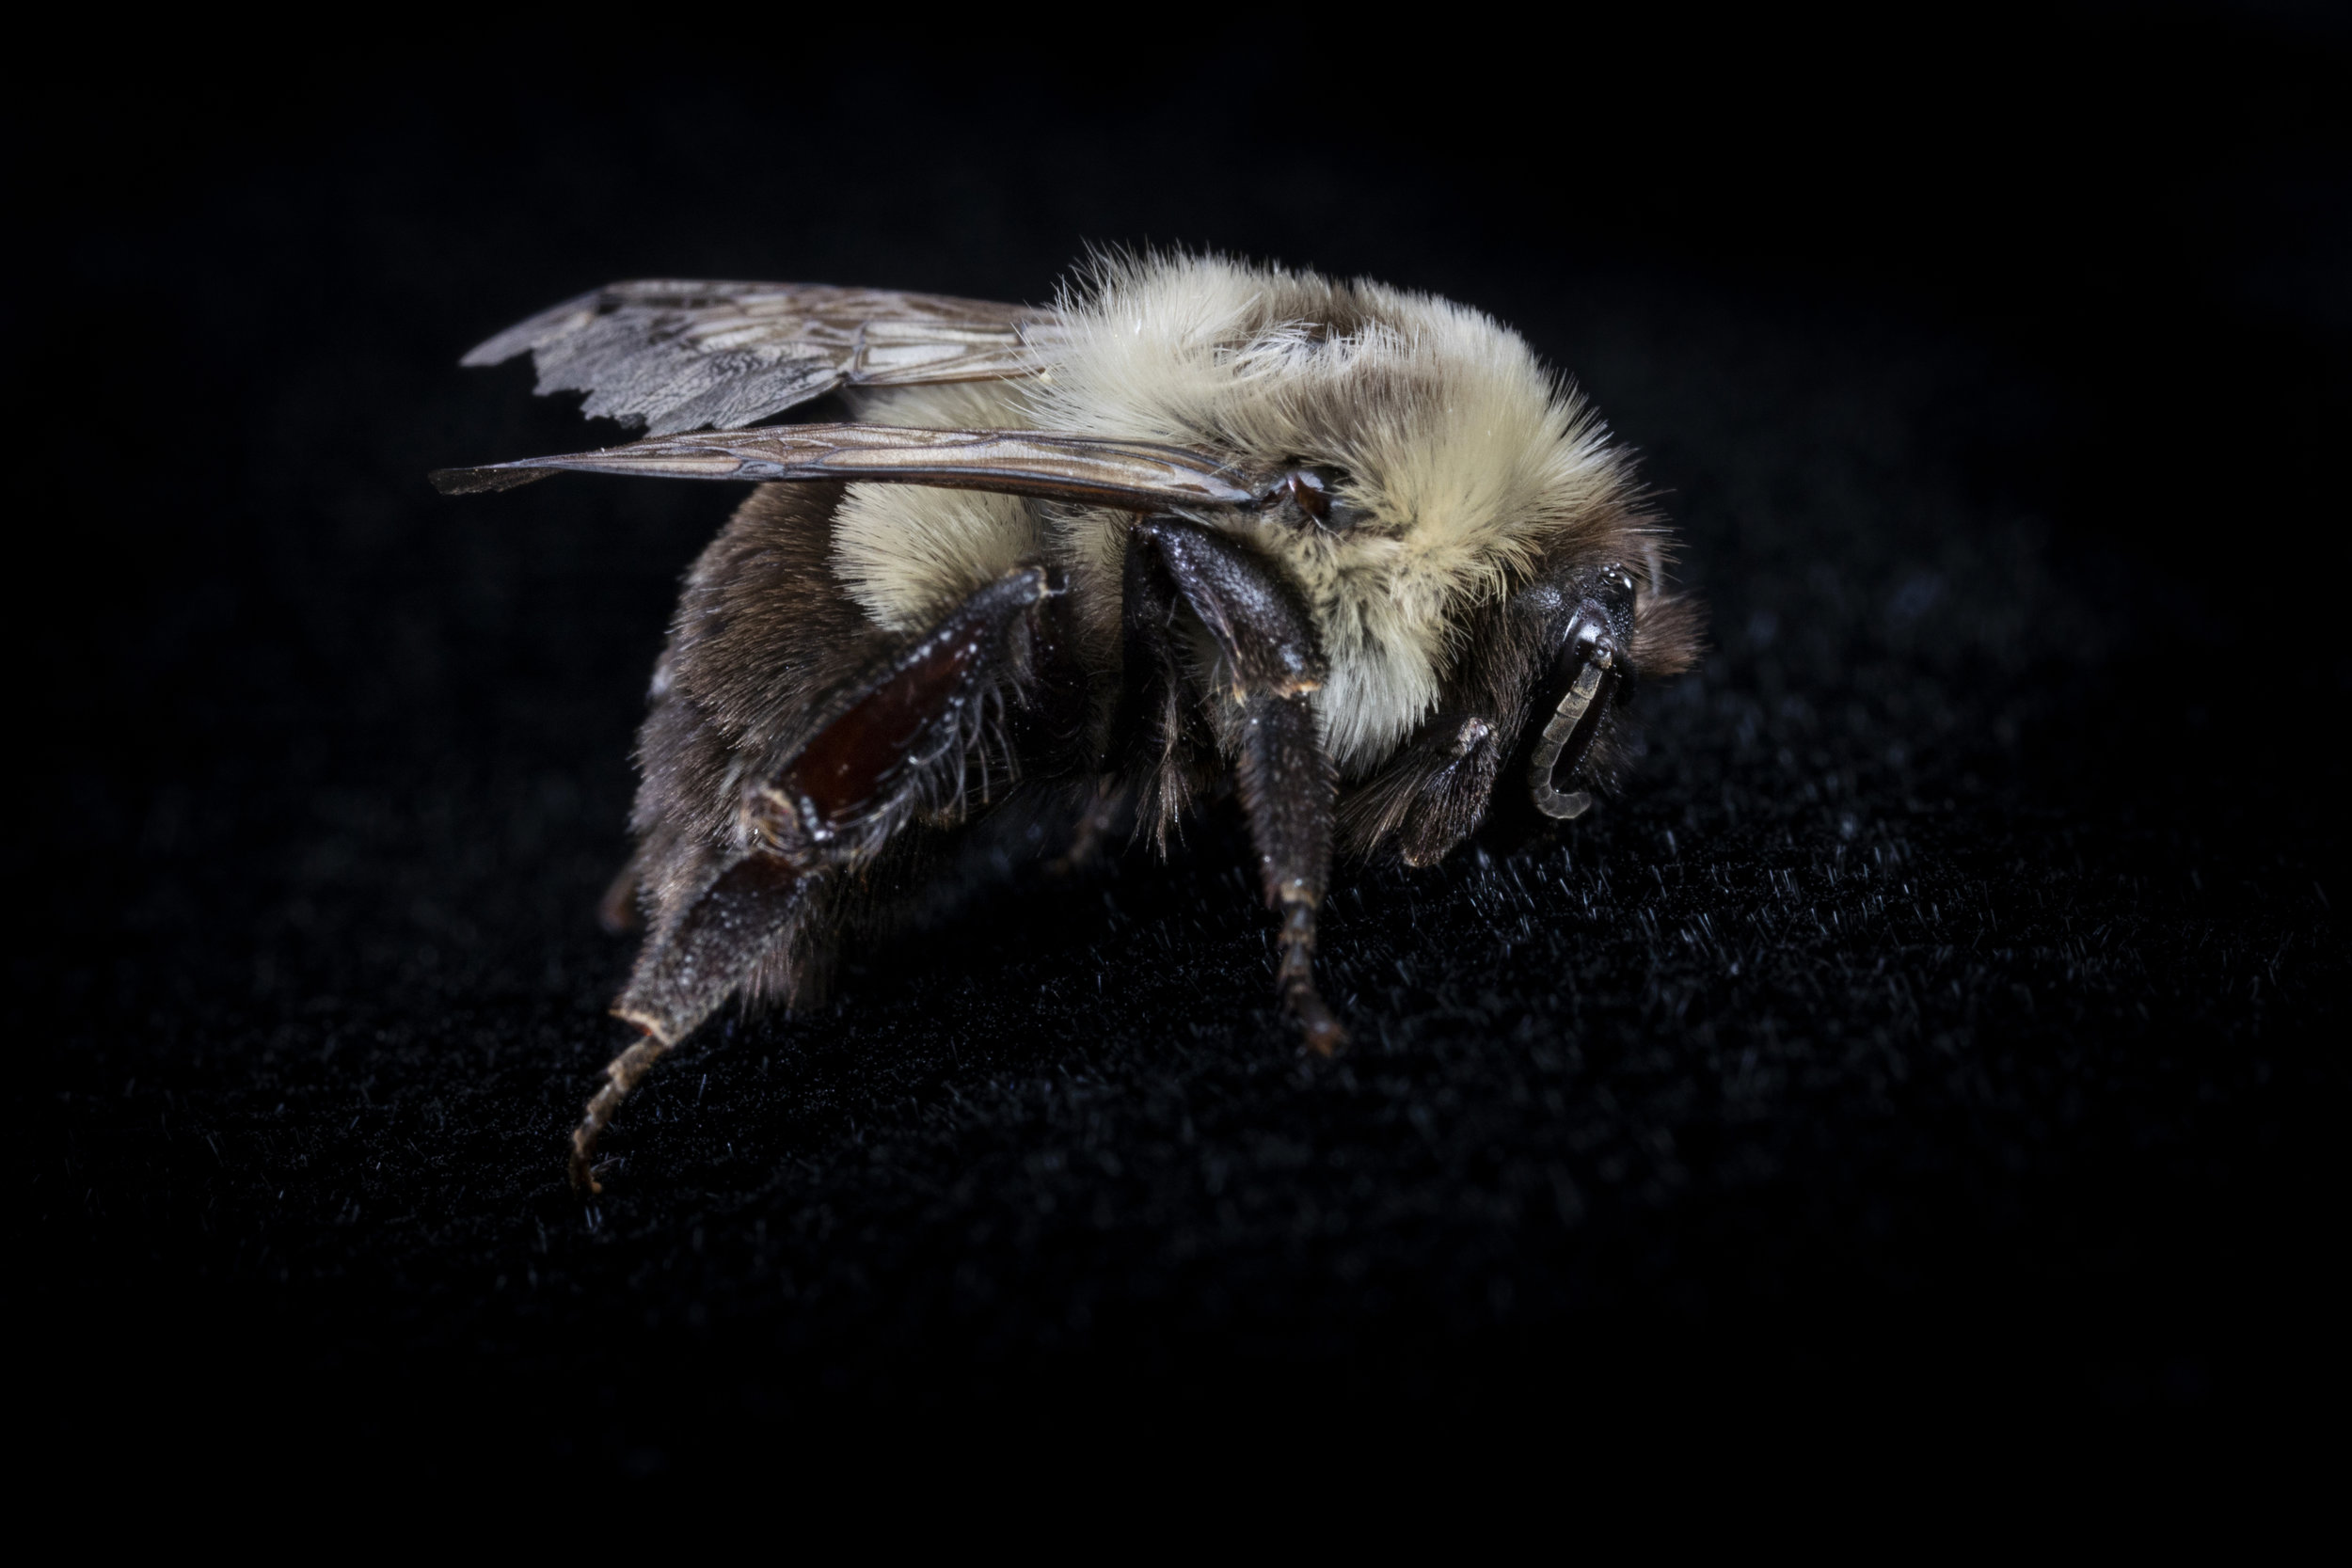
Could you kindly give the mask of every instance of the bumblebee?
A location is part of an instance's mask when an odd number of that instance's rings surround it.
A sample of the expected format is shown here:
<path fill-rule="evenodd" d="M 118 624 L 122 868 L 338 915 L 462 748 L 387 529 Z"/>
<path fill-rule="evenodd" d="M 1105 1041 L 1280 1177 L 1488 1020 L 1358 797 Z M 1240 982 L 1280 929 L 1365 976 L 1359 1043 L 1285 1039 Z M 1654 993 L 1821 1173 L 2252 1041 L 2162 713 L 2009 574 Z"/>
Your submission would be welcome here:
<path fill-rule="evenodd" d="M 730 996 L 793 1006 L 815 999 L 833 954 L 919 883 L 943 840 L 1019 800 L 1065 819 L 1080 842 L 1122 818 L 1160 844 L 1195 801 L 1233 789 L 1279 928 L 1276 986 L 1311 1052 L 1339 1052 L 1346 1034 L 1315 988 L 1316 919 L 1336 851 L 1430 864 L 1482 830 L 1519 833 L 1581 815 L 1622 750 L 1622 707 L 1636 687 L 1688 669 L 1698 647 L 1697 608 L 1661 580 L 1671 542 L 1602 423 L 1518 335 L 1474 309 L 1379 285 L 1205 257 L 1154 256 L 1097 261 L 1045 309 L 833 286 L 661 281 L 621 283 L 564 303 L 481 344 L 466 365 L 533 356 L 541 392 L 585 391 L 584 413 L 643 425 L 646 438 L 606 450 L 436 473 L 445 493 L 499 490 L 566 470 L 754 483 L 756 486 L 691 569 L 653 680 L 632 824 L 638 847 L 605 905 L 612 925 L 642 918 L 646 937 L 614 1012 L 642 1033 L 610 1066 L 572 1140 L 573 1180 L 599 1192 L 596 1140 L 633 1085 Z M 847 403 L 850 422 L 760 423 L 828 393 Z"/>

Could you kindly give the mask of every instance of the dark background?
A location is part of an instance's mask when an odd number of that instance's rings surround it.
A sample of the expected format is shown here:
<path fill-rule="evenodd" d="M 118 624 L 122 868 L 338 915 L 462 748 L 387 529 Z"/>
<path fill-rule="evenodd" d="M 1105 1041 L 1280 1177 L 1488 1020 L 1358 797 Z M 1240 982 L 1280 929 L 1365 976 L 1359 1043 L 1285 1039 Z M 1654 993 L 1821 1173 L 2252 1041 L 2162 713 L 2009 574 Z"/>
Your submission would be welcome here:
<path fill-rule="evenodd" d="M 2015 1437 L 2093 1425 L 2240 1433 L 2340 1396 L 2344 999 L 2341 589 L 2352 236 L 2347 34 L 2325 10 L 2278 7 L 1962 11 L 1895 37 L 1805 26 L 1629 31 L 1566 12 L 1543 36 L 1389 37 L 1220 23 L 1088 56 L 1056 26 L 931 40 L 734 26 L 598 40 L 455 27 L 287 55 L 287 40 L 150 37 L 11 95 L 8 384 L 26 439 L 11 626 L 19 687 L 8 1307 L 37 1351 L 11 1369 L 60 1455 L 201 1449 L 191 1433 L 254 1431 L 298 1453 L 679 1468 L 866 1418 L 1138 1421 L 1278 1407 L 1272 1436 L 1336 1411 L 1607 1429 L 1620 1415 L 1993 1418 Z M 1581 379 L 1658 486 L 1714 626 L 1704 672 L 1644 696 L 1648 753 L 1629 787 L 1548 848 L 1347 879 L 1327 920 L 1326 980 L 1359 1036 L 1345 1062 L 1307 1065 L 1271 1003 L 1266 936 L 1229 820 L 1206 819 L 1169 869 L 1134 856 L 1077 888 L 1022 884 L 853 965 L 835 1006 L 712 1026 L 669 1062 L 613 1131 L 620 1175 L 593 1205 L 562 1184 L 564 1133 L 624 1030 L 602 1014 L 629 957 L 590 916 L 623 852 L 630 736 L 678 576 L 736 499 L 719 487 L 572 480 L 462 504 L 435 498 L 423 471 L 616 437 L 456 356 L 487 333 L 584 287 L 632 276 L 815 278 L 1040 301 L 1088 244 L 1214 246 L 1442 293 L 1494 311 Z"/>

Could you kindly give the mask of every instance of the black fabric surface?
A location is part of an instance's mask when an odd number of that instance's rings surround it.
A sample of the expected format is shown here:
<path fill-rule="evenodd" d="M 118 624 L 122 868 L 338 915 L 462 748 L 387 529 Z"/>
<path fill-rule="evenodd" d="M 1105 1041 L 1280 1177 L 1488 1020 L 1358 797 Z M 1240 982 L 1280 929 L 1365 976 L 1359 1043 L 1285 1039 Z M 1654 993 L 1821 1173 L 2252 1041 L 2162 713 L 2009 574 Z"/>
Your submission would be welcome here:
<path fill-rule="evenodd" d="M 1341 68 L 1307 37 L 1223 32 L 1146 84 L 1027 65 L 1014 92 L 960 61 L 778 80 L 739 57 L 709 77 L 583 47 L 505 78 L 400 42 L 365 73 L 128 74 L 17 105 L 13 184 L 55 249 L 15 257 L 11 380 L 44 474 L 17 531 L 59 551 L 16 579 L 20 729 L 9 1311 L 38 1326 L 58 1452 L 152 1450 L 252 1420 L 286 1443 L 594 1464 L 642 1474 L 806 1433 L 822 1414 L 1293 1408 L 1533 1414 L 1640 1407 L 1994 1415 L 2013 1426 L 2291 1408 L 2340 1393 L 2344 990 L 2340 495 L 2351 266 L 2342 32 L 2294 16 L 2196 11 L 1956 38 L 1866 78 L 1787 40 L 1771 72 L 1736 39 L 1699 61 L 1667 37 L 1610 44 L 1622 74 L 1525 52 Z M 598 281 L 655 275 L 837 280 L 1036 301 L 1089 242 L 1213 246 L 1437 291 L 1494 311 L 1580 379 L 1657 485 L 1713 626 L 1703 672 L 1641 696 L 1647 751 L 1629 786 L 1548 847 L 1345 877 L 1326 921 L 1325 980 L 1359 1041 L 1340 1063 L 1304 1061 L 1271 996 L 1269 932 L 1230 818 L 1207 816 L 1168 868 L 1134 853 L 1073 886 L 1019 879 L 853 961 L 828 1008 L 715 1023 L 663 1066 L 608 1138 L 623 1164 L 600 1202 L 564 1187 L 564 1135 L 625 1030 L 603 1014 L 630 956 L 591 915 L 624 851 L 631 732 L 679 574 L 738 499 L 723 487 L 566 479 L 501 498 L 439 500 L 424 470 L 609 441 L 510 368 L 460 372 L 456 356 L 493 329 Z"/>

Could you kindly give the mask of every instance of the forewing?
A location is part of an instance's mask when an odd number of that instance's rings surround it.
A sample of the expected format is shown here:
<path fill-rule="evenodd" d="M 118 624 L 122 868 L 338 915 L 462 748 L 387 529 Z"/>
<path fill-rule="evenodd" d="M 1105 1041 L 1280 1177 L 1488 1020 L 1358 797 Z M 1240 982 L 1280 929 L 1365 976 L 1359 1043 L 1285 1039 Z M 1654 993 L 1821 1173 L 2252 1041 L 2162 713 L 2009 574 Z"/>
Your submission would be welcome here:
<path fill-rule="evenodd" d="M 720 431 L 644 441 L 600 451 L 434 472 L 433 483 L 447 495 L 507 489 L 566 470 L 658 477 L 762 482 L 822 480 L 900 483 L 989 491 L 1147 511 L 1175 508 L 1253 508 L 1261 505 L 1270 476 L 1245 472 L 1210 452 L 1194 448 L 1023 430 L 947 430 L 860 424 L 804 424 Z"/>
<path fill-rule="evenodd" d="M 881 386 L 1002 378 L 1034 373 L 1049 362 L 1061 339 L 1053 311 L 946 296 L 821 285 L 646 280 L 613 284 L 569 300 L 493 337 L 464 356 L 465 366 L 496 365 L 529 351 L 538 372 L 537 392 L 586 391 L 583 413 L 642 426 L 650 436 L 743 426 L 846 385 Z"/>

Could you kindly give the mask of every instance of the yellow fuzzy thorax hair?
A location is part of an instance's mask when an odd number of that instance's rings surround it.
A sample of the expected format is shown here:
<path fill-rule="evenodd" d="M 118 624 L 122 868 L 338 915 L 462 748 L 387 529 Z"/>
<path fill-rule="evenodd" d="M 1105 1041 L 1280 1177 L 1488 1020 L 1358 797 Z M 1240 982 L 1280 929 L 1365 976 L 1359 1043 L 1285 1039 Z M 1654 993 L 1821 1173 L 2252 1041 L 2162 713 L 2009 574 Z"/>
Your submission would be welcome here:
<path fill-rule="evenodd" d="M 1633 488 L 1629 467 L 1576 392 L 1540 364 L 1523 339 L 1484 313 L 1432 296 L 1214 258 L 1157 256 L 1099 261 L 1063 291 L 1059 344 L 1036 380 L 866 393 L 860 416 L 896 423 L 1001 424 L 1214 447 L 1253 462 L 1327 464 L 1345 472 L 1339 499 L 1353 510 L 1353 526 L 1340 532 L 1229 516 L 1203 517 L 1281 561 L 1309 597 L 1332 669 L 1315 700 L 1329 751 L 1343 775 L 1359 776 L 1383 761 L 1435 705 L 1468 610 L 1523 582 L 1536 562 L 1573 552 L 1623 517 Z M 1082 620 L 1105 634 L 1116 623 L 1120 560 L 1130 518 L 1122 512 L 1046 510 L 1003 498 L 876 486 L 853 489 L 835 524 L 835 571 L 879 621 L 910 626 L 1020 559 L 1043 554 L 1073 569 Z"/>

